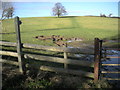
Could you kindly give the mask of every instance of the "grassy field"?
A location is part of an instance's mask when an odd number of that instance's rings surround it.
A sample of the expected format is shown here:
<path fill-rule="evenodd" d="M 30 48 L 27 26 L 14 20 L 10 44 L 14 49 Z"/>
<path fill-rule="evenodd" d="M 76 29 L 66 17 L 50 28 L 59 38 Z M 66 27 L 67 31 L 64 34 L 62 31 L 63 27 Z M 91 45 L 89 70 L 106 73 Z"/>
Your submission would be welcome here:
<path fill-rule="evenodd" d="M 44 45 L 53 45 L 52 41 L 49 40 L 45 41 L 38 40 L 34 38 L 35 36 L 42 35 L 48 36 L 55 35 L 60 35 L 66 37 L 78 37 L 84 40 L 82 41 L 85 42 L 89 42 L 93 41 L 95 37 L 97 37 L 101 39 L 105 39 L 110 40 L 119 38 L 118 37 L 118 20 L 117 18 L 113 18 L 95 17 L 91 17 L 77 16 L 79 17 L 71 16 L 67 16 L 65 17 L 58 18 L 54 17 L 38 17 L 24 18 L 20 18 L 20 19 L 22 22 L 21 28 L 21 32 L 22 42 L 25 43 L 39 44 Z M 15 42 L 16 40 L 16 38 L 14 26 L 14 20 L 12 19 L 8 19 L 10 20 L 4 20 L 2 23 L 2 40 L 4 41 L 8 41 Z M 7 34 L 4 34 L 5 33 Z"/>

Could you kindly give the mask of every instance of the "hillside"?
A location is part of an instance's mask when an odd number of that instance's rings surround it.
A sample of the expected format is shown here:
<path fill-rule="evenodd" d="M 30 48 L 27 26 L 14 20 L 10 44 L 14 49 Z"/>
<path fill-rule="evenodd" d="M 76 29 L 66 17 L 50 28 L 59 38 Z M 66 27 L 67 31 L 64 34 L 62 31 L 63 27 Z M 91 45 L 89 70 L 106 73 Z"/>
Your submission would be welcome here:
<path fill-rule="evenodd" d="M 20 19 L 22 22 L 21 29 L 21 33 L 22 41 L 23 43 L 27 43 L 47 45 L 53 45 L 53 43 L 49 40 L 45 41 L 39 40 L 33 37 L 42 35 L 46 36 L 57 35 L 63 36 L 66 38 L 77 37 L 82 39 L 83 41 L 81 42 L 86 42 L 86 43 L 94 40 L 95 37 L 97 37 L 101 39 L 107 40 L 111 40 L 115 39 L 115 41 L 118 37 L 118 19 L 116 18 L 111 18 L 97 17 L 73 16 L 67 16 L 59 18 L 55 17 L 38 17 L 24 18 L 20 18 Z M 2 31 L 2 40 L 6 41 L 10 41 L 15 42 L 16 38 L 15 37 L 14 20 L 12 19 L 8 19 L 10 20 L 4 20 L 2 23 L 3 28 Z"/>

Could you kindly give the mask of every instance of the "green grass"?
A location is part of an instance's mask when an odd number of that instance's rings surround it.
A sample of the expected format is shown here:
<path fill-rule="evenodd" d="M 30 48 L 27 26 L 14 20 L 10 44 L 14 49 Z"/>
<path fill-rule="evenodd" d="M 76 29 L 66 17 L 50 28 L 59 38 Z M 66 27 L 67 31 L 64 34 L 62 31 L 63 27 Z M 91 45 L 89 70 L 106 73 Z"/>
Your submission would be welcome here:
<path fill-rule="evenodd" d="M 52 41 L 49 40 L 45 41 L 38 40 L 34 38 L 35 36 L 42 35 L 48 36 L 53 35 L 60 35 L 66 37 L 77 37 L 81 38 L 85 41 L 93 41 L 95 37 L 97 37 L 101 39 L 117 39 L 118 37 L 118 20 L 117 18 L 113 18 L 95 17 L 87 17 L 81 16 L 75 17 L 73 16 L 69 17 L 71 16 L 66 17 L 68 16 L 60 18 L 52 17 L 38 17 L 24 18 L 20 18 L 20 19 L 22 22 L 21 28 L 21 32 L 22 42 L 25 43 L 39 44 L 46 45 L 53 45 Z M 2 22 L 3 30 L 2 28 L 2 33 L 11 33 L 9 34 L 2 34 L 2 40 L 7 41 L 15 42 L 16 40 L 16 38 L 14 26 L 14 20 L 12 19 L 8 19 L 10 20 L 5 20 Z"/>

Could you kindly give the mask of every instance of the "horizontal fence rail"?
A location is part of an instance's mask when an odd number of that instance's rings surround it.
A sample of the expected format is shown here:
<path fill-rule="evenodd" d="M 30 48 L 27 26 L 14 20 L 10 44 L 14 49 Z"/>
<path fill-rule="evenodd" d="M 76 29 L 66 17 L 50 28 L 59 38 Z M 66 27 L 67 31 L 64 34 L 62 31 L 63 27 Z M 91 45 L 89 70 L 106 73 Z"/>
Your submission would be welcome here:
<path fill-rule="evenodd" d="M 120 80 L 120 78 L 104 78 L 102 79 L 111 80 Z"/>
<path fill-rule="evenodd" d="M 46 56 L 38 55 L 29 54 L 25 54 L 24 57 L 26 58 L 37 59 L 35 60 L 45 61 L 59 63 L 70 64 L 75 65 L 79 65 L 83 66 L 94 67 L 94 62 L 87 61 L 81 60 L 77 60 L 73 59 L 75 60 L 71 59 L 67 59 L 55 57 Z"/>
<path fill-rule="evenodd" d="M 9 64 L 16 65 L 18 66 L 18 62 L 9 60 L 2 59 L 1 58 L 0 63 L 5 63 Z"/>
<path fill-rule="evenodd" d="M 120 64 L 102 64 L 102 66 L 120 66 Z"/>
<path fill-rule="evenodd" d="M 53 51 L 58 52 L 62 52 L 73 53 L 77 53 L 90 54 L 94 54 L 94 50 L 90 49 L 74 48 L 65 47 L 61 47 L 47 46 L 40 45 L 32 44 L 28 44 L 24 43 L 23 42 L 22 47 L 25 48 L 37 49 L 44 50 Z M 0 45 L 12 46 L 16 46 L 18 44 L 10 42 L 6 42 L 0 41 Z"/>
<path fill-rule="evenodd" d="M 120 58 L 120 57 L 116 56 L 108 56 L 105 58 Z"/>
<path fill-rule="evenodd" d="M 116 71 L 103 71 L 100 73 L 120 73 L 120 72 Z"/>
<path fill-rule="evenodd" d="M 60 52 L 75 53 L 80 53 L 87 54 L 91 53 L 89 54 L 94 54 L 94 51 L 90 49 L 86 49 L 76 48 L 62 47 L 58 47 L 48 46 L 39 45 L 31 44 L 23 44 L 23 47 L 28 48 L 40 49 L 45 50 L 53 51 Z"/>
<path fill-rule="evenodd" d="M 19 54 L 15 52 L 5 51 L 1 51 L 0 49 L 0 55 L 5 55 L 17 57 L 18 55 Z"/>
<path fill-rule="evenodd" d="M 78 70 L 71 70 L 60 68 L 51 67 L 47 66 L 42 66 L 41 65 L 40 70 L 48 71 L 55 72 L 65 73 L 78 75 L 83 76 L 84 76 L 92 78 L 94 78 L 94 74 L 89 72 L 86 72 Z"/>
<path fill-rule="evenodd" d="M 12 42 L 8 42 L 0 41 L 0 45 L 11 46 L 17 46 L 17 43 Z"/>

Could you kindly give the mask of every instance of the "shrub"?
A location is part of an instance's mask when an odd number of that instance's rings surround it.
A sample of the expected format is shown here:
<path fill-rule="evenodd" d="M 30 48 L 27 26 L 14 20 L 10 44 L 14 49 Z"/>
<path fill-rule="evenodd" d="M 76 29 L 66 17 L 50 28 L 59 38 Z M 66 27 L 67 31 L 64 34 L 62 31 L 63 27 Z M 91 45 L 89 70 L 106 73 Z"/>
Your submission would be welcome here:
<path fill-rule="evenodd" d="M 52 83 L 48 81 L 43 79 L 44 80 L 37 80 L 29 82 L 27 84 L 26 88 L 36 89 L 41 88 L 45 89 L 46 88 L 52 87 Z"/>

